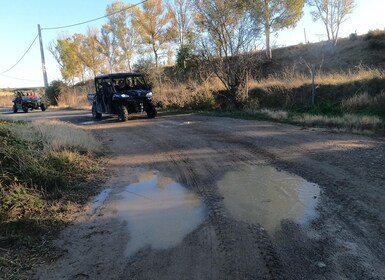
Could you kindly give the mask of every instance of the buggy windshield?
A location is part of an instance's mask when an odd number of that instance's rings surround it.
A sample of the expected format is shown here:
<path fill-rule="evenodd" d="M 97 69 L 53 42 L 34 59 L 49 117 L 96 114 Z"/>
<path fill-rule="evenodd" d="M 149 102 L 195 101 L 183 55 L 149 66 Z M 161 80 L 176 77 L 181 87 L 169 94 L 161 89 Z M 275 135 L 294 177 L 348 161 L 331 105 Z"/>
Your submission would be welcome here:
<path fill-rule="evenodd" d="M 115 88 L 115 90 L 120 91 L 131 90 L 146 89 L 147 87 L 143 76 L 131 76 L 129 77 L 116 77 L 112 78 L 112 82 Z"/>

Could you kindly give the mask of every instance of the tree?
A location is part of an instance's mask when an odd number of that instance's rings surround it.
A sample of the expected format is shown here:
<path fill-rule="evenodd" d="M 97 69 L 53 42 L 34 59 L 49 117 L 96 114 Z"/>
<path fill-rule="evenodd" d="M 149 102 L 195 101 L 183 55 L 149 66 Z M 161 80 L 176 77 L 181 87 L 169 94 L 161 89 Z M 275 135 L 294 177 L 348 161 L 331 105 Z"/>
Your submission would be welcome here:
<path fill-rule="evenodd" d="M 194 22 L 193 19 L 193 0 L 173 0 L 172 7 L 174 11 L 175 21 L 177 26 L 178 40 L 178 47 L 176 59 L 176 64 L 179 69 L 184 70 L 186 65 L 186 61 L 192 57 L 192 53 L 194 48 L 193 39 L 194 38 L 193 27 Z"/>
<path fill-rule="evenodd" d="M 174 13 L 175 18 L 175 22 L 177 26 L 178 38 L 178 42 L 179 48 L 183 48 L 187 44 L 192 43 L 190 42 L 191 34 L 191 28 L 193 21 L 192 4 L 192 0 L 174 0 L 172 6 Z"/>
<path fill-rule="evenodd" d="M 143 5 L 143 9 L 134 9 L 134 13 L 132 21 L 132 25 L 138 33 L 142 44 L 148 45 L 150 50 L 153 52 L 155 61 L 155 66 L 158 67 L 159 57 L 159 50 L 167 50 L 168 44 L 176 40 L 177 34 L 177 29 L 176 29 L 174 13 L 171 8 L 166 6 L 162 0 L 148 0 Z"/>
<path fill-rule="evenodd" d="M 118 65 L 117 56 L 118 50 L 115 38 L 114 37 L 109 29 L 104 26 L 102 26 L 100 39 L 99 40 L 101 54 L 102 53 L 106 59 L 109 72 L 115 72 L 116 68 L 117 63 Z"/>
<path fill-rule="evenodd" d="M 329 41 L 333 42 L 335 46 L 337 43 L 339 31 L 341 25 L 347 18 L 349 14 L 351 14 L 355 6 L 355 0 L 308 0 L 308 5 L 316 9 L 311 12 L 314 21 L 320 20 L 324 23 Z"/>
<path fill-rule="evenodd" d="M 117 1 L 107 6 L 106 13 L 109 15 L 107 24 L 102 27 L 102 32 L 103 44 L 105 47 L 105 53 L 110 55 L 109 59 L 112 67 L 111 73 L 113 71 L 127 70 L 132 71 L 132 61 L 138 41 L 138 36 L 134 28 L 130 28 L 130 25 L 132 17 L 132 10 L 127 8 L 130 7 L 121 1 Z"/>
<path fill-rule="evenodd" d="M 86 36 L 82 35 L 78 36 L 82 38 L 81 45 L 77 51 L 78 56 L 81 61 L 88 69 L 91 73 L 93 77 L 102 72 L 103 67 L 105 66 L 105 57 L 101 53 L 102 48 L 101 48 L 98 36 L 100 32 L 94 28 L 88 28 Z"/>
<path fill-rule="evenodd" d="M 80 47 L 82 38 L 81 40 L 78 33 L 72 36 L 67 36 L 61 35 L 55 42 L 51 42 L 48 50 L 52 53 L 59 65 L 62 76 L 64 80 L 68 83 L 74 84 L 76 79 L 83 81 L 84 75 L 84 69 L 83 65 L 78 56 L 78 50 Z"/>
<path fill-rule="evenodd" d="M 247 53 L 254 49 L 256 40 L 259 36 L 259 30 L 249 12 L 248 7 L 244 1 L 240 0 L 234 0 L 230 2 L 226 2 L 222 0 L 196 0 L 196 21 L 199 37 L 200 57 L 212 70 L 215 74 L 222 82 L 229 93 L 229 100 L 232 104 L 237 105 L 241 104 L 245 99 L 245 90 L 247 79 L 247 74 L 251 65 L 249 62 Z"/>
<path fill-rule="evenodd" d="M 295 25 L 300 19 L 302 17 L 305 0 L 251 0 L 252 11 L 256 21 L 260 21 L 263 26 L 264 30 L 266 47 L 266 57 L 268 60 L 272 60 L 271 41 L 271 34 L 280 30 L 287 28 L 294 27 Z"/>

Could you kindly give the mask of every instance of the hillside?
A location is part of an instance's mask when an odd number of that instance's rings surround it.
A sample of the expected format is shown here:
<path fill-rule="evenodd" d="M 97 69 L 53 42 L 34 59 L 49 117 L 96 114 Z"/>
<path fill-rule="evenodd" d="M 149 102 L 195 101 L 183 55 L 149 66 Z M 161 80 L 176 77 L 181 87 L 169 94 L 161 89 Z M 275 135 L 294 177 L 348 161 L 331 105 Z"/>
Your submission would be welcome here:
<path fill-rule="evenodd" d="M 328 42 L 324 42 L 304 44 L 274 49 L 272 62 L 266 62 L 263 68 L 264 72 L 270 74 L 291 71 L 296 71 L 301 72 L 308 71 L 307 65 L 315 64 L 316 68 L 321 70 L 324 74 L 329 73 L 346 72 L 368 68 L 385 69 L 385 32 L 377 31 L 372 31 L 367 34 L 360 36 L 351 36 L 351 38 L 343 38 L 339 40 L 336 46 L 332 45 Z"/>

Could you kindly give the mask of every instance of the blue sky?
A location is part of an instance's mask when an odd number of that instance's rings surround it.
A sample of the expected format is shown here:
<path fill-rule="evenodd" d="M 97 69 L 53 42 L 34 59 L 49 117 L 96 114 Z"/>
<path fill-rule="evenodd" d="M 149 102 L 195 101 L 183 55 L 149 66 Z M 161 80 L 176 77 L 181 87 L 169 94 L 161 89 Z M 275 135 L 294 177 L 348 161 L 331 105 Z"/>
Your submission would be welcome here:
<path fill-rule="evenodd" d="M 27 49 L 37 34 L 37 25 L 40 24 L 42 28 L 64 26 L 96 18 L 104 15 L 107 5 L 111 4 L 114 0 L 63 0 L 59 1 L 51 0 L 0 0 L 0 73 L 8 69 L 16 63 Z M 355 31 L 359 34 L 364 34 L 369 30 L 385 28 L 385 0 L 356 0 L 356 8 L 348 20 L 341 26 L 340 37 L 346 37 Z M 42 86 L 43 80 L 39 45 L 37 40 L 30 50 L 20 63 L 10 71 L 0 76 L 0 88 L 15 87 Z M 277 37 L 272 40 L 277 46 L 292 45 L 304 42 L 304 27 L 306 31 L 307 37 L 310 42 L 317 42 L 325 39 L 325 29 L 321 22 L 312 22 L 309 9 L 305 9 L 304 16 L 294 29 L 290 29 L 279 32 Z M 85 33 L 88 26 L 100 27 L 107 19 L 103 19 L 80 26 L 57 30 L 43 30 L 42 34 L 45 53 L 47 73 L 49 82 L 61 78 L 60 72 L 56 62 L 47 48 L 50 42 L 54 41 L 59 34 Z M 141 1 L 124 1 L 133 4 Z"/>

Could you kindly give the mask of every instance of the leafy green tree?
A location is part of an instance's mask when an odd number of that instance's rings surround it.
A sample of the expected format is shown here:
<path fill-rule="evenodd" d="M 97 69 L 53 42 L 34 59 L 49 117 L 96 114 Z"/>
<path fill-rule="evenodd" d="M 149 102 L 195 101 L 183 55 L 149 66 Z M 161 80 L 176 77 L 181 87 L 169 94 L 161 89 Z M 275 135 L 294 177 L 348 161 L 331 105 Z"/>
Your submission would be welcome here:
<path fill-rule="evenodd" d="M 329 42 L 330 40 L 335 45 L 337 44 L 338 36 L 341 24 L 347 20 L 349 13 L 350 15 L 355 7 L 355 0 L 308 0 L 307 3 L 309 6 L 315 8 L 311 13 L 314 21 L 321 20 L 325 26 Z"/>
<path fill-rule="evenodd" d="M 303 14 L 303 8 L 306 0 L 250 0 L 253 13 L 256 21 L 260 21 L 264 29 L 266 49 L 266 57 L 268 60 L 272 60 L 271 41 L 271 34 L 283 29 L 286 28 L 294 27 L 296 23 L 300 20 Z"/>
<path fill-rule="evenodd" d="M 132 24 L 134 28 L 138 33 L 141 43 L 148 47 L 148 50 L 154 53 L 155 66 L 158 67 L 160 51 L 168 50 L 168 45 L 176 39 L 177 35 L 177 31 L 174 13 L 170 6 L 166 6 L 163 0 L 149 0 L 143 4 L 143 8 L 134 9 Z"/>

